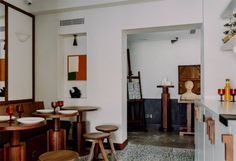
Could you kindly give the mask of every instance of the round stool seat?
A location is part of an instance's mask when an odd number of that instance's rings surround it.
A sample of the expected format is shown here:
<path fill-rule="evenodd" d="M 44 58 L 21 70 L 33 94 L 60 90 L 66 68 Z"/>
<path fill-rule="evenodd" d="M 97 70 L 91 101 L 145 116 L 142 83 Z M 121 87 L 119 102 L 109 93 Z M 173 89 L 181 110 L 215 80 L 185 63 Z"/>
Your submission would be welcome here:
<path fill-rule="evenodd" d="M 75 161 L 78 157 L 78 153 L 75 152 L 70 150 L 59 150 L 57 151 L 53 151 L 47 152 L 39 156 L 39 161 Z"/>
<path fill-rule="evenodd" d="M 83 135 L 85 139 L 92 139 L 90 140 L 102 139 L 106 138 L 110 136 L 110 134 L 106 133 L 94 132 L 92 133 L 87 133 Z"/>
<path fill-rule="evenodd" d="M 102 125 L 94 127 L 97 128 L 95 129 L 99 131 L 108 133 L 113 132 L 118 130 L 118 127 L 114 125 Z"/>

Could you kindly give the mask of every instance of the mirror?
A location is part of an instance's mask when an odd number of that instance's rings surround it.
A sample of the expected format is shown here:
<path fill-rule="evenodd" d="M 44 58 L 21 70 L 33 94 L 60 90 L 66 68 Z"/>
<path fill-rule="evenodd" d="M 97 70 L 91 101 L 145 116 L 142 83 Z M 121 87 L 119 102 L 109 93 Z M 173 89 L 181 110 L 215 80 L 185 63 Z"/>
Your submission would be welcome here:
<path fill-rule="evenodd" d="M 0 104 L 4 104 L 22 102 L 30 102 L 34 100 L 34 51 L 35 53 L 34 42 L 35 37 L 34 35 L 35 25 L 34 27 L 35 20 L 35 16 L 17 7 L 7 3 L 6 1 L 0 1 Z"/>
<path fill-rule="evenodd" d="M 32 27 L 33 19 L 29 16 L 12 8 L 8 8 L 8 93 L 8 100 L 11 101 L 20 100 L 33 99 L 33 79 L 32 81 L 33 75 L 33 56 L 32 41 L 33 37 L 32 35 L 33 31 Z"/>
<path fill-rule="evenodd" d="M 5 101 L 5 71 L 6 73 L 5 68 L 6 70 L 5 65 L 6 60 L 5 53 L 5 5 L 4 5 L 0 3 L 0 101 Z"/>

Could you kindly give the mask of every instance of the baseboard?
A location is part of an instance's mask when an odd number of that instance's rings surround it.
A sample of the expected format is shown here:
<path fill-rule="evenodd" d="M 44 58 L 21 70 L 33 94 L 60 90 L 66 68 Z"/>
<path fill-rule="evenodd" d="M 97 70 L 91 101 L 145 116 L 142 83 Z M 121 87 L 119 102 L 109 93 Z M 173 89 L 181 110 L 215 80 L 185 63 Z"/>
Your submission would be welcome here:
<path fill-rule="evenodd" d="M 122 150 L 126 147 L 128 143 L 128 139 L 126 139 L 123 143 L 119 144 L 120 143 L 114 143 L 115 149 L 118 150 Z"/>

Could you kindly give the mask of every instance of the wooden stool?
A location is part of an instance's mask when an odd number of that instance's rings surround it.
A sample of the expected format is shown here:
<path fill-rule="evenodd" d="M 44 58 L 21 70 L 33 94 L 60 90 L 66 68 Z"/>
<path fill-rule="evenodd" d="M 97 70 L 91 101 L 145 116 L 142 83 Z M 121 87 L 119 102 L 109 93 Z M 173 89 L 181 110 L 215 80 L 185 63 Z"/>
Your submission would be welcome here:
<path fill-rule="evenodd" d="M 57 151 L 53 151 L 47 152 L 39 156 L 39 161 L 76 161 L 78 158 L 78 153 L 70 150 L 59 150 Z"/>
<path fill-rule="evenodd" d="M 109 161 L 103 144 L 103 141 L 106 137 L 107 139 L 111 136 L 110 135 L 109 133 L 98 133 L 100 132 L 96 133 L 96 132 L 94 133 L 88 133 L 83 135 L 85 139 L 93 140 L 89 155 L 88 160 L 88 161 L 92 161 L 94 156 L 94 151 L 95 145 L 97 145 L 98 144 L 100 148 L 104 161 Z M 114 152 L 112 151 L 111 151 L 112 153 Z M 110 144 L 111 146 L 111 143 Z"/>
<path fill-rule="evenodd" d="M 115 160 L 118 160 L 116 156 L 116 154 L 113 142 L 111 133 L 117 131 L 118 129 L 118 127 L 114 125 L 102 125 L 94 127 L 96 128 L 96 130 L 106 133 L 108 133 L 111 135 L 107 138 L 107 142 L 108 142 L 110 143 L 111 153 L 114 154 Z"/>
<path fill-rule="evenodd" d="M 107 133 L 110 133 L 118 130 L 118 127 L 114 125 L 102 125 L 94 127 L 96 128 L 96 130 Z"/>

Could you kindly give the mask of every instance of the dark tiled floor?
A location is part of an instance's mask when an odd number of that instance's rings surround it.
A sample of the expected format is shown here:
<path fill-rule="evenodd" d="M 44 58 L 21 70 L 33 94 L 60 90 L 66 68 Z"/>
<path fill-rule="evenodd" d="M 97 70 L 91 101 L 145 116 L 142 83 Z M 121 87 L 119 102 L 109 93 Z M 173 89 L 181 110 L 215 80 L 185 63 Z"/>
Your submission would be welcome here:
<path fill-rule="evenodd" d="M 194 149 L 194 136 L 189 135 L 181 136 L 177 133 L 179 132 L 160 132 L 159 130 L 155 129 L 148 129 L 147 132 L 128 132 L 128 138 L 129 142 L 134 144 L 149 145 L 166 147 L 181 148 Z"/>

